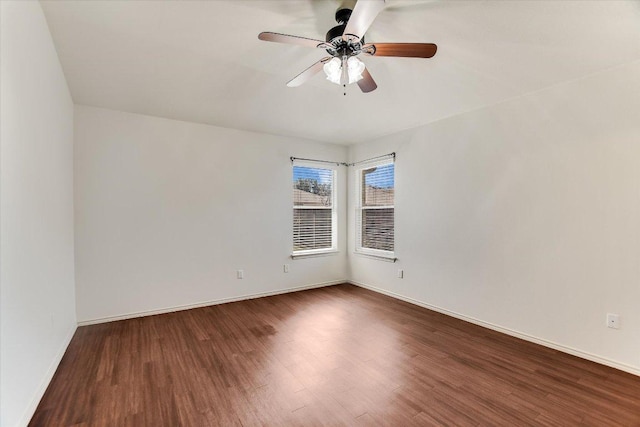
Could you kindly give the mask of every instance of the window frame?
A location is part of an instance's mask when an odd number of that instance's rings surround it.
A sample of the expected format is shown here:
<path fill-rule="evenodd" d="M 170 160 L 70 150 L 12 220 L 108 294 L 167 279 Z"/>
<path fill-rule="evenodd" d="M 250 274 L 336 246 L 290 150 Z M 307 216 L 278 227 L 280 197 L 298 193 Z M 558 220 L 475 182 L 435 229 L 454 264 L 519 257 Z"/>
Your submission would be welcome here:
<path fill-rule="evenodd" d="M 367 162 L 358 166 L 355 170 L 356 186 L 355 228 L 355 246 L 354 253 L 392 261 L 397 261 L 395 254 L 395 158 L 386 158 L 384 159 Z M 362 247 L 362 215 L 364 210 L 388 209 L 393 208 L 394 222 L 394 251 Z M 376 167 L 386 166 L 387 165 L 393 165 L 394 183 L 393 187 L 394 191 L 393 205 L 369 207 L 363 206 L 363 171 L 369 169 Z"/>
<path fill-rule="evenodd" d="M 338 252 L 338 225 L 337 196 L 338 166 L 333 164 L 328 164 L 305 161 L 295 160 L 292 162 L 291 175 L 292 183 L 293 185 L 294 167 L 300 167 L 330 170 L 332 179 L 331 188 L 331 207 L 311 207 L 295 206 L 295 201 L 292 194 L 291 200 L 292 212 L 292 232 L 291 239 L 292 247 L 291 258 L 318 256 L 336 253 Z M 327 248 L 296 250 L 293 247 L 294 242 L 295 214 L 296 209 L 304 210 L 307 209 L 324 209 L 331 210 L 331 247 Z"/>

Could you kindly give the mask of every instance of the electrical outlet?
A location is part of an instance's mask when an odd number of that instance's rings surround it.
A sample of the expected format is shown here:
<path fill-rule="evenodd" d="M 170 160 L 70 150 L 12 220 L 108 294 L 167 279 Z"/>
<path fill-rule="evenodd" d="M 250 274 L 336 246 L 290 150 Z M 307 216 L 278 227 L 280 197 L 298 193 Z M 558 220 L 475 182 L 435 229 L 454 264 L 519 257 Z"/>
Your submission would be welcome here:
<path fill-rule="evenodd" d="M 244 271 L 242 270 L 237 270 L 237 279 L 243 279 L 244 277 Z"/>
<path fill-rule="evenodd" d="M 607 327 L 615 329 L 619 329 L 620 328 L 620 324 L 619 315 L 610 313 L 608 313 L 607 316 Z"/>
<path fill-rule="evenodd" d="M 402 269 L 398 269 L 400 270 L 397 270 L 397 277 L 402 279 L 404 275 L 404 271 Z"/>
<path fill-rule="evenodd" d="M 284 273 L 289 273 L 289 264 L 285 264 L 284 263 L 283 268 Z"/>

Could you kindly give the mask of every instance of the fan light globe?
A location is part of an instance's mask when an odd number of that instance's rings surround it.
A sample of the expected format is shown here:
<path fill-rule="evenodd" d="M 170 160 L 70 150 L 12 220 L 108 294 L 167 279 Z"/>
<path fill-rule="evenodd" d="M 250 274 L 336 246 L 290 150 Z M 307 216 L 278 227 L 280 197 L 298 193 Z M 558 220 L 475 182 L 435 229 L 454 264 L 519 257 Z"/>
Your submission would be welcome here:
<path fill-rule="evenodd" d="M 342 64 L 341 60 L 335 56 L 322 67 L 329 81 L 336 84 L 341 84 Z M 362 79 L 362 74 L 365 68 L 365 64 L 354 56 L 348 58 L 347 62 L 348 84 L 354 83 Z"/>
<path fill-rule="evenodd" d="M 341 70 L 341 60 L 335 57 L 323 65 L 323 69 L 329 81 L 336 84 L 340 84 Z"/>
<path fill-rule="evenodd" d="M 365 68 L 364 63 L 355 57 L 350 57 L 347 62 L 348 66 L 349 84 L 357 82 L 363 78 L 362 74 Z"/>

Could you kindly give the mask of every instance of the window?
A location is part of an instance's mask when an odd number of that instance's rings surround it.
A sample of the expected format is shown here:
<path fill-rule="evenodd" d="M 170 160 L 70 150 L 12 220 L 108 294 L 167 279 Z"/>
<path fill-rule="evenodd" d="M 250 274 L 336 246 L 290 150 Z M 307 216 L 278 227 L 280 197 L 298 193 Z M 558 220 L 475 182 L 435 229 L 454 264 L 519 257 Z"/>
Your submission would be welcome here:
<path fill-rule="evenodd" d="M 356 251 L 361 253 L 388 258 L 394 258 L 394 161 L 387 159 L 376 163 L 371 163 L 356 171 L 358 192 L 359 196 L 356 217 Z"/>
<path fill-rule="evenodd" d="M 335 182 L 336 178 L 336 170 L 331 168 L 322 168 L 309 166 L 295 162 L 293 168 L 293 255 L 308 255 L 329 252 L 337 250 L 337 223 Z"/>

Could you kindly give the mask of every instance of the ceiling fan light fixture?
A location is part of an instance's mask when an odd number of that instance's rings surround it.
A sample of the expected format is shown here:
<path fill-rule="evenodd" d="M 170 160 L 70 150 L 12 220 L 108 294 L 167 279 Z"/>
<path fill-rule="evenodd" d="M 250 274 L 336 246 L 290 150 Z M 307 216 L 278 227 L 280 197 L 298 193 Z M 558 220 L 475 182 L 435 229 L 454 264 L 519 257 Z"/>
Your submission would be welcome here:
<path fill-rule="evenodd" d="M 331 82 L 336 84 L 340 84 L 341 72 L 341 60 L 334 56 L 331 60 L 324 64 L 323 69 L 326 75 L 327 79 Z"/>
<path fill-rule="evenodd" d="M 350 57 L 347 61 L 348 72 L 349 78 L 349 84 L 354 83 L 362 79 L 363 77 L 362 73 L 363 73 L 365 68 L 365 64 L 361 61 L 355 57 Z"/>
<path fill-rule="evenodd" d="M 341 84 L 342 66 L 342 62 L 339 58 L 335 57 L 323 65 L 323 69 L 329 81 L 336 84 Z M 355 57 L 348 57 L 347 64 L 347 70 L 349 79 L 348 84 L 355 83 L 363 78 L 362 74 L 364 71 L 365 67 L 364 63 Z"/>
<path fill-rule="evenodd" d="M 258 36 L 259 40 L 298 45 L 324 50 L 329 55 L 319 60 L 299 74 L 287 83 L 287 87 L 296 87 L 301 85 L 323 70 L 330 82 L 341 85 L 356 83 L 363 93 L 369 93 L 378 87 L 365 65 L 355 57 L 361 54 L 380 57 L 431 58 L 436 54 L 437 46 L 432 43 L 365 43 L 364 36 L 379 13 L 384 9 L 386 0 L 340 0 L 341 2 L 335 15 L 338 25 L 330 29 L 323 40 L 272 32 L 261 32 Z"/>

